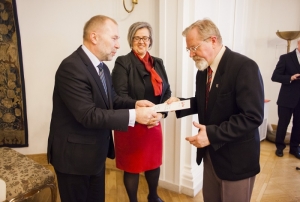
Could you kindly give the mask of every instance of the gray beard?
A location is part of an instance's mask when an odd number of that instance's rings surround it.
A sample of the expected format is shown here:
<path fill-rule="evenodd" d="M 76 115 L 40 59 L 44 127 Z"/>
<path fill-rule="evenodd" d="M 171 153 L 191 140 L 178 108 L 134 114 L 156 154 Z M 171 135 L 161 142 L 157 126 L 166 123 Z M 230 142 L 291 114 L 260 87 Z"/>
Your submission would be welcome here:
<path fill-rule="evenodd" d="M 209 66 L 207 61 L 205 59 L 201 58 L 202 59 L 195 60 L 195 65 L 198 70 L 203 71 Z"/>

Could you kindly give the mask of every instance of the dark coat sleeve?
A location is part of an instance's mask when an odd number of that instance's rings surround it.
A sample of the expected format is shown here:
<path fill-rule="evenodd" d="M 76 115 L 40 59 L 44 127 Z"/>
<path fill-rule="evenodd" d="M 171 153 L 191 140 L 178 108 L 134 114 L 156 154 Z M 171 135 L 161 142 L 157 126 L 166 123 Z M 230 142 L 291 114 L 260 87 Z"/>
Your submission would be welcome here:
<path fill-rule="evenodd" d="M 272 75 L 271 80 L 275 82 L 281 83 L 281 86 L 278 97 L 277 102 L 278 105 L 284 107 L 290 108 L 294 108 L 297 104 L 299 102 L 300 96 L 300 80 L 297 80 L 291 81 L 291 77 L 295 74 L 300 73 L 300 65 L 297 58 L 295 50 L 291 52 L 280 56 L 280 57 L 275 69 L 274 70 Z"/>

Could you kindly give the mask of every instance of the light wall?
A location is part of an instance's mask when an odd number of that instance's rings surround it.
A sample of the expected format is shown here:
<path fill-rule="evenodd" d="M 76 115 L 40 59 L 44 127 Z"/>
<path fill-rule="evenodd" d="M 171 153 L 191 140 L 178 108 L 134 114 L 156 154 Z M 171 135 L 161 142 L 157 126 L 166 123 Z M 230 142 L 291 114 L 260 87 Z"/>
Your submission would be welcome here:
<path fill-rule="evenodd" d="M 182 30 L 197 19 L 205 17 L 211 18 L 219 26 L 223 39 L 224 44 L 234 51 L 247 55 L 258 63 L 264 80 L 266 99 L 270 99 L 269 123 L 276 124 L 278 119 L 276 102 L 280 85 L 272 82 L 270 78 L 280 55 L 286 52 L 286 41 L 278 38 L 275 33 L 278 30 L 300 30 L 300 0 L 229 0 L 225 2 L 221 0 L 139 0 L 133 12 L 129 14 L 123 10 L 122 0 L 53 0 L 49 1 L 31 0 L 17 0 L 17 5 L 22 47 L 23 63 L 26 89 L 27 113 L 29 132 L 29 147 L 15 149 L 24 154 L 46 153 L 52 106 L 52 96 L 55 72 L 61 61 L 81 45 L 82 41 L 82 31 L 84 23 L 91 17 L 98 14 L 107 15 L 117 20 L 119 24 L 120 40 L 121 47 L 112 62 L 106 62 L 111 70 L 117 56 L 127 54 L 130 50 L 126 39 L 128 27 L 136 21 L 147 21 L 154 27 L 154 44 L 150 53 L 163 59 L 165 64 L 172 90 L 173 96 L 192 97 L 195 89 L 195 74 L 196 70 L 192 61 L 185 52 L 185 44 L 184 39 L 181 35 Z M 183 138 L 196 134 L 197 130 L 191 124 L 193 120 L 197 121 L 196 115 L 181 119 L 176 119 L 174 113 L 170 113 L 167 119 L 163 121 L 164 139 L 164 153 L 160 184 L 169 189 L 191 195 L 195 195 L 202 187 L 202 167 L 195 164 L 195 148 L 190 146 Z M 292 40 L 291 49 L 295 49 L 295 42 Z M 125 0 L 129 8 L 131 0 Z"/>

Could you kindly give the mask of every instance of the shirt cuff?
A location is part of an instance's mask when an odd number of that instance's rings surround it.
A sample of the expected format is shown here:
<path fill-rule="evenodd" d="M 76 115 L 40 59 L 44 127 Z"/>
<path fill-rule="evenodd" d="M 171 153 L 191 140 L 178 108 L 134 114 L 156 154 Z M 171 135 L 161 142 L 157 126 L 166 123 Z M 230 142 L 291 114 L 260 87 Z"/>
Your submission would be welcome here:
<path fill-rule="evenodd" d="M 129 109 L 129 121 L 128 126 L 134 127 L 135 125 L 136 116 L 136 112 L 135 109 Z"/>

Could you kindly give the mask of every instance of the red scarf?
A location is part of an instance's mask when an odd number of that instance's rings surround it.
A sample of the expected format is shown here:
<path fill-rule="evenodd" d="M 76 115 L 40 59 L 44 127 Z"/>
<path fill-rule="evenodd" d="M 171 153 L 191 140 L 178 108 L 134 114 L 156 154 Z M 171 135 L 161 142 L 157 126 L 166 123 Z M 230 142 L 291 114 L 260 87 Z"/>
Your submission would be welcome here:
<path fill-rule="evenodd" d="M 144 57 L 145 58 L 140 58 L 136 52 L 134 51 L 133 51 L 134 53 L 137 57 L 144 65 L 147 71 L 150 73 L 151 77 L 151 82 L 154 89 L 154 92 L 155 96 L 158 96 L 162 94 L 162 80 L 160 76 L 158 74 L 153 67 L 153 60 L 148 51 Z"/>

